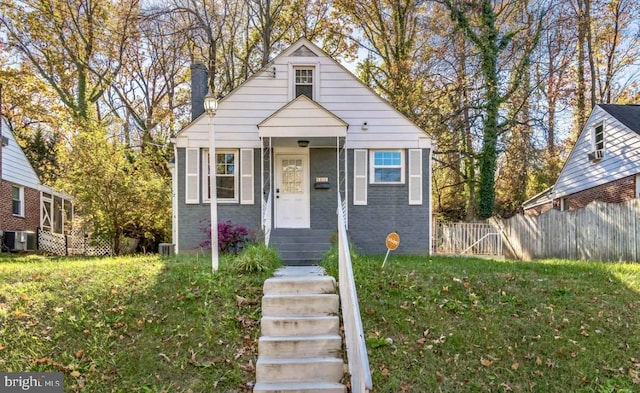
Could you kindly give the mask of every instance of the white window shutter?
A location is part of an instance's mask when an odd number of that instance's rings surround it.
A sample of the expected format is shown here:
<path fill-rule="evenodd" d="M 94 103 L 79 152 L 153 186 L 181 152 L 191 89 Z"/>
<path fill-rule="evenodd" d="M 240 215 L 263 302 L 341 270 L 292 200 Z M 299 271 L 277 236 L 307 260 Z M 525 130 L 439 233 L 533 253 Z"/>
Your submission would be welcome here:
<path fill-rule="evenodd" d="M 199 148 L 186 148 L 185 161 L 185 204 L 197 204 L 200 202 L 199 197 L 199 186 L 200 182 L 199 175 Z"/>
<path fill-rule="evenodd" d="M 241 177 L 240 186 L 240 204 L 254 204 L 254 160 L 253 149 L 240 149 L 240 179 Z"/>
<path fill-rule="evenodd" d="M 354 196 L 353 205 L 367 205 L 367 150 L 354 150 L 354 183 L 353 192 Z"/>
<path fill-rule="evenodd" d="M 422 205 L 422 201 L 423 197 L 422 192 L 422 151 L 419 149 L 410 149 L 408 153 L 410 158 L 408 159 L 409 165 L 409 188 L 408 192 L 409 196 L 409 205 Z"/>

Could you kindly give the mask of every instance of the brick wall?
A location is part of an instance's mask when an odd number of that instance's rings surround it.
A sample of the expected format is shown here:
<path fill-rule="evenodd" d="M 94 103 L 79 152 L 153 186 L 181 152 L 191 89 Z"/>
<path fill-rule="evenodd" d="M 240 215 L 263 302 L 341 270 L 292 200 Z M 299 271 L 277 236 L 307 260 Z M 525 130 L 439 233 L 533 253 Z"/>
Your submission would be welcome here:
<path fill-rule="evenodd" d="M 185 148 L 178 148 L 178 153 L 176 171 L 178 178 L 177 204 L 178 210 L 178 239 L 172 240 L 179 243 L 179 253 L 191 253 L 200 251 L 199 244 L 207 239 L 206 227 L 210 224 L 210 203 L 190 204 L 185 204 L 184 188 L 185 184 Z M 235 224 L 240 225 L 254 231 L 259 231 L 261 227 L 261 205 L 262 201 L 261 194 L 260 149 L 254 149 L 254 183 L 255 199 L 253 205 L 242 205 L 238 203 L 218 203 L 218 222 L 230 220 Z M 200 200 L 202 200 L 202 194 L 204 190 L 201 190 Z"/>
<path fill-rule="evenodd" d="M 428 157 L 428 150 L 422 150 L 423 174 L 423 205 L 408 205 L 408 174 L 405 172 L 405 185 L 384 185 L 368 184 L 367 197 L 367 206 L 353 205 L 353 150 L 348 150 L 349 176 L 348 186 L 349 190 L 349 206 L 348 215 L 350 240 L 356 247 L 357 251 L 366 254 L 382 254 L 386 252 L 385 239 L 390 232 L 397 232 L 400 237 L 400 247 L 393 253 L 398 254 L 429 254 L 431 234 L 429 211 L 429 198 L 431 194 L 430 184 L 427 180 L 431 167 Z M 407 158 L 408 154 L 405 154 L 405 165 Z M 407 164 L 404 171 L 408 171 Z"/>
<path fill-rule="evenodd" d="M 337 213 L 336 215 L 338 183 L 336 167 L 336 149 L 326 148 L 321 149 L 310 149 L 310 217 L 312 229 L 323 229 L 336 230 L 337 226 Z M 315 189 L 314 186 L 316 177 L 327 177 L 330 185 L 330 189 Z"/>
<path fill-rule="evenodd" d="M 24 188 L 25 206 L 25 217 L 20 217 L 13 215 L 12 208 L 12 188 L 13 184 L 4 180 L 0 180 L 0 201 L 4 201 L 0 205 L 0 230 L 7 231 L 37 231 L 40 223 L 40 191 L 26 187 Z"/>
<path fill-rule="evenodd" d="M 635 174 L 603 185 L 598 186 L 572 194 L 566 197 L 567 202 L 569 205 L 569 210 L 574 210 L 582 208 L 592 201 L 597 200 L 608 203 L 620 203 L 635 198 Z"/>

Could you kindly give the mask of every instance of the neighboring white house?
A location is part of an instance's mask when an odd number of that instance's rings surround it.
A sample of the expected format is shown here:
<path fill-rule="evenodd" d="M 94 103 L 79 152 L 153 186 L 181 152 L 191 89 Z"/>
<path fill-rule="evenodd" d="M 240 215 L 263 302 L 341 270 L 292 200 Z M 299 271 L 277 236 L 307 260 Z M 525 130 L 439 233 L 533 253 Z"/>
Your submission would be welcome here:
<path fill-rule="evenodd" d="M 73 205 L 71 196 L 60 193 L 42 184 L 33 168 L 8 127 L 4 119 L 0 119 L 0 134 L 2 139 L 0 157 L 0 232 L 2 232 L 2 240 L 5 246 L 10 249 L 22 250 L 35 249 L 36 245 L 36 234 L 39 229 L 49 232 L 62 233 L 69 229 L 73 218 Z"/>
<path fill-rule="evenodd" d="M 206 236 L 204 222 L 209 218 L 209 152 L 212 146 L 210 135 L 212 126 L 215 133 L 217 198 L 219 222 L 229 220 L 249 228 L 266 230 L 286 228 L 336 230 L 337 224 L 338 192 L 344 201 L 351 241 L 363 253 L 378 253 L 386 251 L 384 240 L 388 232 L 397 231 L 403 239 L 398 253 L 428 253 L 430 249 L 431 225 L 431 164 L 432 138 L 364 84 L 349 71 L 308 40 L 300 39 L 245 82 L 221 100 L 213 121 L 202 111 L 202 97 L 206 91 L 206 69 L 192 67 L 193 121 L 179 132 L 175 140 L 174 197 L 174 241 L 178 252 L 195 251 Z"/>
<path fill-rule="evenodd" d="M 544 194 L 540 194 L 524 203 L 525 213 L 531 214 L 554 208 L 561 210 L 572 210 L 580 208 L 595 200 L 612 203 L 617 203 L 640 197 L 640 105 L 599 104 L 594 107 L 571 152 L 554 186 Z"/>

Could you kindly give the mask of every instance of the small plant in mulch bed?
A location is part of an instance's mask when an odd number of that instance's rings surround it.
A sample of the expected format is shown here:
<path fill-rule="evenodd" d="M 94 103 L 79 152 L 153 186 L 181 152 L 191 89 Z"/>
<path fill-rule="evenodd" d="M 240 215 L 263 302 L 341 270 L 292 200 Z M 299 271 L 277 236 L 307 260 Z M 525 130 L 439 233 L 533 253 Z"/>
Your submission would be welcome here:
<path fill-rule="evenodd" d="M 232 258 L 230 262 L 233 270 L 243 273 L 264 272 L 273 271 L 281 265 L 279 258 L 275 250 L 263 244 L 253 243 L 246 246 L 243 251 Z"/>
<path fill-rule="evenodd" d="M 236 254 L 242 250 L 244 246 L 250 243 L 252 238 L 248 229 L 240 225 L 234 224 L 230 221 L 218 222 L 218 249 L 221 254 Z M 198 247 L 211 248 L 211 227 L 209 219 L 201 222 L 201 227 L 202 231 L 207 233 L 207 239 L 200 243 Z"/>

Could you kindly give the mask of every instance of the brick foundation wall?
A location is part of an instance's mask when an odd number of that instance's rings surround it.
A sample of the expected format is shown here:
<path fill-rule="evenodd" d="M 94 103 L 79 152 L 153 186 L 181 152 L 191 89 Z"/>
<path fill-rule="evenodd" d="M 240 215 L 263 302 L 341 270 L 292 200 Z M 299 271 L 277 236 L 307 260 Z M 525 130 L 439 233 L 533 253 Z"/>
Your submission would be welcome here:
<path fill-rule="evenodd" d="M 40 223 L 40 191 L 26 187 L 24 187 L 25 207 L 25 217 L 19 217 L 12 214 L 12 188 L 13 184 L 4 180 L 0 180 L 0 201 L 4 201 L 0 205 L 0 230 L 7 231 L 37 231 Z"/>
<path fill-rule="evenodd" d="M 635 174 L 603 185 L 598 186 L 572 194 L 566 197 L 566 199 L 569 205 L 569 210 L 574 210 L 582 208 L 591 202 L 597 200 L 608 203 L 620 203 L 635 198 Z"/>

